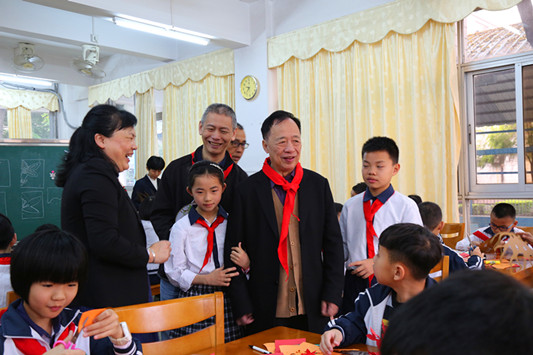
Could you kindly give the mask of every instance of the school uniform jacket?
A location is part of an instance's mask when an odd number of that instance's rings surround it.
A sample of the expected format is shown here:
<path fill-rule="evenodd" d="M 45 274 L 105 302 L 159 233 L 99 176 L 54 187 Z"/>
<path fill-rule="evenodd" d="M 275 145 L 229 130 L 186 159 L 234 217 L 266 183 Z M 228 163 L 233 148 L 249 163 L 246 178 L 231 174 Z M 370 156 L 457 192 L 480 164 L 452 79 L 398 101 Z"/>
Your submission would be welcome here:
<path fill-rule="evenodd" d="M 64 230 L 71 233 L 82 241 L 88 251 L 89 260 L 87 281 L 75 300 L 75 304 L 92 308 L 115 307 L 148 302 L 149 290 L 146 267 L 148 260 L 146 248 L 146 237 L 140 220 L 131 200 L 119 181 L 117 172 L 109 162 L 101 158 L 94 158 L 75 167 L 68 178 L 63 191 L 61 210 L 61 223 Z"/>
<path fill-rule="evenodd" d="M 23 300 L 17 300 L 10 305 L 6 312 L 2 315 L 0 329 L 0 353 L 7 355 L 27 355 L 17 348 L 13 339 L 35 339 L 39 345 L 50 351 L 50 343 L 31 327 L 17 310 Z M 99 355 L 113 354 L 132 355 L 138 355 L 142 354 L 140 343 L 134 339 L 132 343 L 124 349 L 115 349 L 108 337 L 98 340 L 91 337 L 84 337 L 81 333 L 76 342 L 76 348 L 83 350 L 88 355 L 92 354 Z M 58 338 L 71 323 L 78 324 L 81 314 L 80 310 L 65 308 L 59 315 L 57 319 L 59 322 L 59 330 L 52 341 L 52 346 Z"/>
<path fill-rule="evenodd" d="M 153 211 L 150 219 L 156 232 L 161 240 L 168 240 L 170 231 L 176 220 L 176 217 L 179 211 L 193 200 L 192 196 L 186 191 L 189 170 L 193 164 L 193 158 L 192 154 L 188 154 L 171 162 L 164 171 L 157 193 Z M 224 192 L 220 203 L 227 212 L 231 215 L 235 187 L 238 183 L 244 180 L 249 176 L 236 164 L 234 164 L 228 152 L 226 152 L 222 169 L 226 171 L 232 163 L 233 166 L 226 179 L 227 188 Z M 194 153 L 194 163 L 202 160 L 202 152 L 203 146 L 199 146 Z"/>
<path fill-rule="evenodd" d="M 224 253 L 225 268 L 233 265 L 229 257 L 232 247 L 241 242 L 250 259 L 250 269 L 248 282 L 241 269 L 239 276 L 232 279 L 229 290 L 235 317 L 238 318 L 245 314 L 252 313 L 255 320 L 248 328 L 247 332 L 254 333 L 272 327 L 275 319 L 280 268 L 280 264 L 277 251 L 280 233 L 276 219 L 270 179 L 260 170 L 238 186 L 232 211 L 229 215 Z M 327 179 L 312 171 L 304 169 L 304 173 L 298 192 L 298 211 L 304 303 L 310 331 L 321 332 L 327 321 L 320 313 L 322 300 L 340 305 L 343 286 L 343 254 L 341 237 L 333 200 Z"/>
<path fill-rule="evenodd" d="M 370 328 L 379 336 L 382 337 L 382 322 L 386 306 L 393 308 L 392 298 L 394 293 L 393 289 L 387 286 L 380 284 L 376 284 L 360 293 L 355 302 L 355 310 L 329 322 L 325 330 L 336 329 L 342 332 L 343 337 L 340 346 L 346 346 L 357 343 L 365 343 L 368 345 L 377 346 L 377 343 L 369 338 L 368 335 L 372 335 Z M 429 277 L 426 277 L 425 288 L 435 285 L 436 281 Z"/>
<path fill-rule="evenodd" d="M 140 204 L 144 198 L 148 196 L 152 196 L 156 194 L 157 190 L 152 182 L 146 174 L 144 177 L 136 181 L 133 188 L 132 195 L 132 200 L 137 210 L 139 209 Z M 157 178 L 157 185 L 159 189 L 161 179 Z"/>

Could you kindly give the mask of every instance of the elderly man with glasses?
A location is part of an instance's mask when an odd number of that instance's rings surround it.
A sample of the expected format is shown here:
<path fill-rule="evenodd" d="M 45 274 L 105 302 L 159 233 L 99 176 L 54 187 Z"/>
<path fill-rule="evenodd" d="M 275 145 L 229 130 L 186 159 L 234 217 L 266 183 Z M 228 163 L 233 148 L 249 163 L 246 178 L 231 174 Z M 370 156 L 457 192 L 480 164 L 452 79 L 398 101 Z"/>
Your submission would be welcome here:
<path fill-rule="evenodd" d="M 238 163 L 240 159 L 241 159 L 245 149 L 249 148 L 249 143 L 246 142 L 246 135 L 243 126 L 237 122 L 237 128 L 235 132 L 235 137 L 230 143 L 227 148 L 227 150 L 230 154 L 232 159 L 235 163 Z"/>

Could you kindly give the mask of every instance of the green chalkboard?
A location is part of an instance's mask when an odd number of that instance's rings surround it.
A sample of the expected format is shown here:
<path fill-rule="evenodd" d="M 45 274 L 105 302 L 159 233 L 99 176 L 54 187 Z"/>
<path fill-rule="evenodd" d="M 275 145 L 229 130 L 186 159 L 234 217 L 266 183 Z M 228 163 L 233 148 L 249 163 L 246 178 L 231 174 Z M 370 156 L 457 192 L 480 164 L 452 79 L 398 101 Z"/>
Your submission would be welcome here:
<path fill-rule="evenodd" d="M 68 141 L 42 141 L 2 140 L 0 144 L 0 212 L 8 216 L 13 224 L 19 240 L 32 233 L 39 226 L 45 223 L 51 223 L 60 227 L 60 212 L 62 189 L 55 186 L 54 179 L 59 164 L 68 148 Z"/>

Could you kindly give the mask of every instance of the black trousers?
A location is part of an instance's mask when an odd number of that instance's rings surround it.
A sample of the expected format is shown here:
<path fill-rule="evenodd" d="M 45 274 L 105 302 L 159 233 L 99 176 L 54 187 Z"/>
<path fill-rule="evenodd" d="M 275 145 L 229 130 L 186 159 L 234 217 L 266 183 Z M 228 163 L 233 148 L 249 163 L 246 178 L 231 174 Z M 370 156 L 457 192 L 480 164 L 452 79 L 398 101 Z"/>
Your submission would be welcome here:
<path fill-rule="evenodd" d="M 347 270 L 345 275 L 343 299 L 341 309 L 341 314 L 345 314 L 354 311 L 355 308 L 354 303 L 359 294 L 369 288 L 369 279 L 364 279 L 356 275 L 352 274 L 350 270 Z M 377 284 L 375 276 L 372 280 L 372 285 Z"/>

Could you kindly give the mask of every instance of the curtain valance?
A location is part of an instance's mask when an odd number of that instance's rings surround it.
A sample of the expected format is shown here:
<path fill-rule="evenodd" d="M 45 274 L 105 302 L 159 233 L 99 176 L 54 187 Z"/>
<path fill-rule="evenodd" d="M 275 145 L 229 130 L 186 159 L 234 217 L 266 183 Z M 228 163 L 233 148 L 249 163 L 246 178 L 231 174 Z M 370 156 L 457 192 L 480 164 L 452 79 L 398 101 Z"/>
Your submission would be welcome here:
<path fill-rule="evenodd" d="M 97 85 L 89 87 L 88 99 L 90 105 L 97 103 L 104 103 L 109 99 L 116 100 L 122 96 L 130 97 L 136 93 L 143 93 L 147 91 L 151 88 L 162 90 L 170 84 L 177 86 L 183 85 L 188 80 L 199 81 L 210 74 L 216 76 L 225 76 L 234 74 L 234 57 L 233 50 L 229 49 L 226 49 L 188 59 L 183 61 L 171 63 L 151 70 L 135 74 Z"/>
<path fill-rule="evenodd" d="M 23 107 L 29 110 L 36 110 L 41 108 L 45 108 L 50 111 L 58 111 L 58 99 L 53 93 L 35 91 L 25 90 L 19 90 L 0 88 L 0 106 L 12 109 L 19 107 Z"/>
<path fill-rule="evenodd" d="M 268 40 L 268 64 L 269 68 L 277 67 L 293 57 L 300 59 L 309 59 L 322 49 L 332 52 L 342 51 L 355 41 L 363 43 L 373 43 L 381 40 L 391 31 L 401 34 L 410 34 L 419 30 L 431 19 L 440 23 L 454 23 L 466 17 L 477 8 L 492 10 L 501 10 L 510 8 L 522 0 L 400 0 L 320 24 L 273 37 Z"/>

